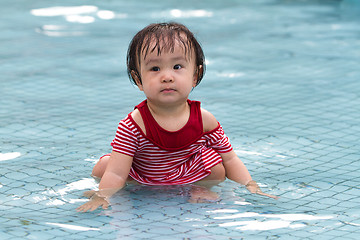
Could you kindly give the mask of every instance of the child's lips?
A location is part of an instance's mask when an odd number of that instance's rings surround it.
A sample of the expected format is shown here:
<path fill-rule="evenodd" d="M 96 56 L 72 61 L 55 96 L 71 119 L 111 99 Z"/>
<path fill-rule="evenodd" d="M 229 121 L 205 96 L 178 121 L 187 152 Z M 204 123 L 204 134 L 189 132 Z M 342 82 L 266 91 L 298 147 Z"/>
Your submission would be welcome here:
<path fill-rule="evenodd" d="M 164 88 L 166 89 L 162 89 L 161 92 L 168 93 L 177 91 L 175 89 L 171 88 Z"/>

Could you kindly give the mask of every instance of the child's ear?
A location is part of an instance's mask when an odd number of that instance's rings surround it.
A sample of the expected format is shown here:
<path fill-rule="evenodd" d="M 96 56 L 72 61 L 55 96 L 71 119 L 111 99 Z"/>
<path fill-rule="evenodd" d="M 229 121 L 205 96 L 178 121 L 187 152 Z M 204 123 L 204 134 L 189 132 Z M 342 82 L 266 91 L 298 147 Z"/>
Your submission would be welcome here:
<path fill-rule="evenodd" d="M 198 74 L 197 75 L 199 76 L 203 75 L 203 65 L 199 65 L 198 68 Z"/>
<path fill-rule="evenodd" d="M 133 70 L 131 71 L 131 75 L 139 89 L 141 90 L 139 91 L 143 91 L 142 84 L 139 74 Z"/>
<path fill-rule="evenodd" d="M 196 86 L 200 75 L 201 76 L 203 72 L 203 67 L 204 66 L 200 65 L 198 66 L 197 66 L 194 74 L 193 87 L 197 87 Z"/>

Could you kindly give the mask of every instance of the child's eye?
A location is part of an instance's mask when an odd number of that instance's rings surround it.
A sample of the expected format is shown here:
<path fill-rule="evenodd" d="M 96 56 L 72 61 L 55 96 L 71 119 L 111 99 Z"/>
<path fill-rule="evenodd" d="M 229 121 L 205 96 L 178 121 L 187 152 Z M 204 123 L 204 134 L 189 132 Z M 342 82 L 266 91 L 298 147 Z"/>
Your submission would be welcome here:
<path fill-rule="evenodd" d="M 160 68 L 158 67 L 153 67 L 152 66 L 151 71 L 160 71 Z"/>
<path fill-rule="evenodd" d="M 182 68 L 183 67 L 179 64 L 176 64 L 174 67 L 175 70 L 178 70 Z"/>

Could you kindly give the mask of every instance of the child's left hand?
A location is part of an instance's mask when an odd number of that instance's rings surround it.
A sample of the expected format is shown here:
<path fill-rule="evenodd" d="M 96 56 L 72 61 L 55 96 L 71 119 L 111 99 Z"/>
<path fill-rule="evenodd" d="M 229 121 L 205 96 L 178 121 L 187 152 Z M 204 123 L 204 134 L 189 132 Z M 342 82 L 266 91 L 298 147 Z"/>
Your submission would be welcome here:
<path fill-rule="evenodd" d="M 95 210 L 99 207 L 102 206 L 103 209 L 107 209 L 109 205 L 108 199 L 107 201 L 105 197 L 103 197 L 99 196 L 98 192 L 93 190 L 92 191 L 88 191 L 84 193 L 84 196 L 89 198 L 89 201 L 86 203 L 77 208 L 77 211 L 80 212 L 94 211 Z"/>
<path fill-rule="evenodd" d="M 249 192 L 264 196 L 269 197 L 274 199 L 278 199 L 280 197 L 272 195 L 265 193 L 263 193 L 257 183 L 253 180 L 252 180 L 246 184 L 246 187 Z"/>

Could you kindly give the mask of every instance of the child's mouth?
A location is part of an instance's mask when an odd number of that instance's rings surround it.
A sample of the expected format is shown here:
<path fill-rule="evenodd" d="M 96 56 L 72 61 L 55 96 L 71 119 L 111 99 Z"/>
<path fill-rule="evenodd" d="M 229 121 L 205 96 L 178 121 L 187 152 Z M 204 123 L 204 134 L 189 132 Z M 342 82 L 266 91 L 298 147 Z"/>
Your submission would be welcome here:
<path fill-rule="evenodd" d="M 161 92 L 165 93 L 169 93 L 177 91 L 176 90 L 171 88 L 168 88 L 161 90 Z"/>

